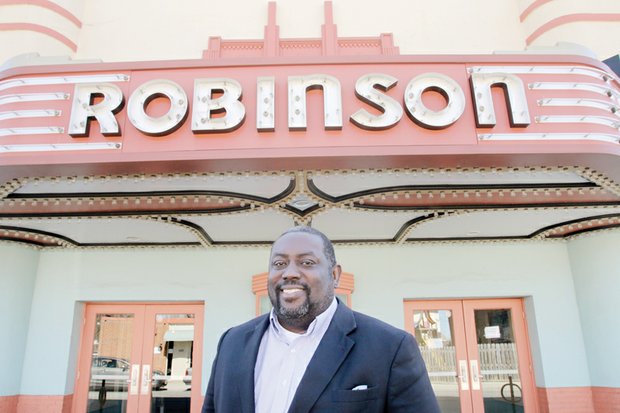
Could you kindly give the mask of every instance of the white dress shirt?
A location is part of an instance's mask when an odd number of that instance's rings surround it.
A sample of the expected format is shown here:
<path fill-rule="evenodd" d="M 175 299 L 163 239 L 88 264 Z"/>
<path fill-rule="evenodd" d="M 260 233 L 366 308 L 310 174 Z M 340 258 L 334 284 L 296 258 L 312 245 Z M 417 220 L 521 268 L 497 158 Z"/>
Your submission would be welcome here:
<path fill-rule="evenodd" d="M 337 307 L 337 302 L 335 298 L 330 306 L 314 319 L 305 333 L 300 334 L 289 331 L 282 327 L 276 317 L 272 308 L 270 315 L 270 325 L 262 337 L 255 366 L 254 380 L 255 384 L 255 413 L 286 413 L 290 406 L 298 386 L 310 361 L 326 331 L 333 317 Z"/>

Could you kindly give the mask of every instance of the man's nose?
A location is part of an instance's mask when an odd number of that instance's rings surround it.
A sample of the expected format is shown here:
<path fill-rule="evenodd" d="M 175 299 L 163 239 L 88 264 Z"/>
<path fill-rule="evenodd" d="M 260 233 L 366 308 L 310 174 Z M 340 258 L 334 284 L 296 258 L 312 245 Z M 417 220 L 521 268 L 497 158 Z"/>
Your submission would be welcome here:
<path fill-rule="evenodd" d="M 298 266 L 293 263 L 290 263 L 285 269 L 282 275 L 283 280 L 284 279 L 295 279 L 300 278 Z"/>

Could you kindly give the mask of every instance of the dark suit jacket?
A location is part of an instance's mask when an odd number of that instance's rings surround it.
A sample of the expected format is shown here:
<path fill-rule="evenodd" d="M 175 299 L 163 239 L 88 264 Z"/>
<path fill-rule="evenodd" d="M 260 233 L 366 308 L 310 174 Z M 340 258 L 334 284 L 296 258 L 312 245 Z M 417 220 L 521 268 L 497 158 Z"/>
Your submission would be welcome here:
<path fill-rule="evenodd" d="M 411 335 L 378 320 L 350 310 L 340 302 L 337 310 L 300 383 L 289 410 L 290 413 L 320 412 L 324 413 L 383 412 L 440 413 L 439 408 L 417 345 Z M 254 413 L 254 368 L 261 339 L 270 322 L 267 314 L 228 330 L 222 337 L 218 346 L 218 353 L 214 362 L 202 412 L 231 413 Z M 358 385 L 368 385 L 368 390 L 351 390 Z"/>

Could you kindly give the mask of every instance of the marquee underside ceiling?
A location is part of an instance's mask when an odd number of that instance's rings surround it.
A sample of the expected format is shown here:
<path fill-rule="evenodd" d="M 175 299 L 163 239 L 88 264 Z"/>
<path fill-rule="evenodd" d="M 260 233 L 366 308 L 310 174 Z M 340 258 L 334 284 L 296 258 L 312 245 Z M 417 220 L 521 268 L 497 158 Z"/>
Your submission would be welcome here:
<path fill-rule="evenodd" d="M 620 189 L 615 182 L 592 170 L 573 167 L 524 167 L 517 168 L 395 169 L 263 172 L 27 178 L 12 181 L 0 186 L 0 240 L 51 248 L 193 246 L 205 248 L 232 245 L 254 245 L 269 244 L 281 233 L 293 225 L 310 225 L 324 232 L 337 243 L 355 244 L 359 243 L 406 244 L 424 242 L 530 240 L 562 239 L 620 226 Z"/>

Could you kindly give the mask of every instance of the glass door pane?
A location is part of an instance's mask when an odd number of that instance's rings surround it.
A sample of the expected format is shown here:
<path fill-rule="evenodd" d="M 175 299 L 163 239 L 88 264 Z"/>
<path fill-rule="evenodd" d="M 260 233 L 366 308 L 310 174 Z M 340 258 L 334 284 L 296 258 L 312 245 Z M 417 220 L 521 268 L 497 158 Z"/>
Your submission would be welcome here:
<path fill-rule="evenodd" d="M 500 299 L 405 301 L 406 329 L 416 336 L 433 386 L 443 413 L 523 413 L 536 411 L 535 385 L 531 372 L 531 363 L 523 304 L 521 299 Z"/>
<path fill-rule="evenodd" d="M 474 315 L 478 353 L 485 413 L 524 413 L 522 393 L 522 385 L 519 373 L 519 363 L 513 327 L 511 309 L 475 309 Z"/>
<path fill-rule="evenodd" d="M 90 304 L 86 307 L 77 376 L 73 412 L 80 413 L 200 413 L 202 399 L 201 382 L 203 319 L 204 305 L 191 303 L 187 304 Z"/>
<path fill-rule="evenodd" d="M 128 392 L 130 387 L 131 361 L 134 330 L 134 314 L 96 314 L 94 330 L 94 338 L 92 342 L 92 354 L 90 370 L 87 407 L 86 412 L 127 413 Z"/>
<path fill-rule="evenodd" d="M 145 317 L 145 334 L 143 348 L 142 384 L 140 390 L 140 413 L 190 413 L 200 411 L 201 405 L 200 361 L 203 305 L 148 305 Z"/>
<path fill-rule="evenodd" d="M 405 301 L 406 323 L 406 329 L 415 336 L 428 371 L 431 383 L 438 400 L 442 413 L 472 413 L 469 377 L 467 367 L 467 355 L 462 305 L 462 301 L 444 300 L 442 301 Z"/>
<path fill-rule="evenodd" d="M 194 338 L 194 314 L 168 314 L 156 314 L 155 319 L 154 345 L 151 351 L 152 357 L 151 364 L 152 368 L 151 401 L 151 413 L 190 412 L 190 400 L 192 381 L 192 361 Z"/>
<path fill-rule="evenodd" d="M 454 323 L 452 311 L 448 310 L 418 310 L 413 312 L 413 320 L 415 331 L 415 337 L 419 344 L 421 353 L 426 365 L 432 385 L 440 405 L 442 413 L 460 413 L 459 390 L 459 385 L 457 377 L 457 364 L 456 349 L 454 339 Z"/>

